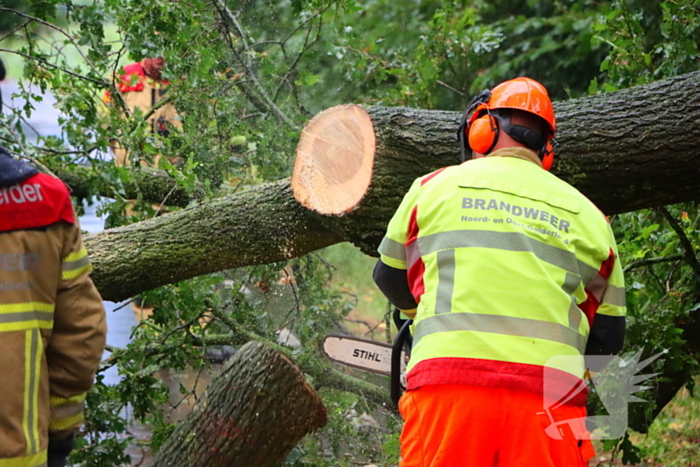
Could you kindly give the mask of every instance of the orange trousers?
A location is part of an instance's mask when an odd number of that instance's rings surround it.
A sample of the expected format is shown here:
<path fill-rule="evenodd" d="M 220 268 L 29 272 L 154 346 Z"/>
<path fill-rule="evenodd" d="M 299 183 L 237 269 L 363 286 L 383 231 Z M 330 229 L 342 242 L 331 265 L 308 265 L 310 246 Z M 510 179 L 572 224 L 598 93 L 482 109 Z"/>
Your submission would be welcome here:
<path fill-rule="evenodd" d="M 500 388 L 445 384 L 424 386 L 404 394 L 398 405 L 405 423 L 401 435 L 401 467 L 586 467 L 595 453 L 585 428 L 586 407 L 559 407 L 548 413 L 545 409 L 542 395 L 532 392 Z M 563 439 L 553 439 L 545 430 L 549 427 L 548 432 Z M 556 428 L 550 425 L 559 421 Z"/>

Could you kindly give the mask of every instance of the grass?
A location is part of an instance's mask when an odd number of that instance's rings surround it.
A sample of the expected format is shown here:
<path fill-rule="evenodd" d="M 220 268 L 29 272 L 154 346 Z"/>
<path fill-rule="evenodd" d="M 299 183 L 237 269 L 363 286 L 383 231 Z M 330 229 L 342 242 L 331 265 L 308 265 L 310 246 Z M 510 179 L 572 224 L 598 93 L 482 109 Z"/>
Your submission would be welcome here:
<path fill-rule="evenodd" d="M 672 402 L 661 412 L 652 425 L 647 435 L 635 435 L 631 440 L 644 450 L 644 460 L 650 466 L 681 467 L 700 467 L 700 397 L 700 390 L 695 390 L 695 396 L 691 395 L 689 390 L 684 388 L 677 395 Z M 700 378 L 696 381 L 700 383 Z"/>
<path fill-rule="evenodd" d="M 631 436 L 631 442 L 641 449 L 642 462 L 633 467 L 700 467 L 700 398 L 692 396 L 688 390 L 684 388 L 680 391 L 672 402 L 667 405 L 651 426 L 648 434 L 635 434 Z M 591 461 L 590 467 L 618 467 L 624 465 L 619 458 L 612 458 L 611 452 L 602 452 L 598 443 L 596 449 L 599 455 Z"/>

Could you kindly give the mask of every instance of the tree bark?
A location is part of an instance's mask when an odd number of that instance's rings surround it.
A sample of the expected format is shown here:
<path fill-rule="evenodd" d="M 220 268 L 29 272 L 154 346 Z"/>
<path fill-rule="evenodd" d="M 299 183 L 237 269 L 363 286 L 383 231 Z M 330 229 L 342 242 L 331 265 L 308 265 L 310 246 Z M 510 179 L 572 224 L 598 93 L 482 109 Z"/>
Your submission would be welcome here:
<path fill-rule="evenodd" d="M 127 226 L 108 230 L 98 234 L 85 236 L 85 242 L 94 267 L 92 277 L 104 300 L 119 301 L 159 286 L 209 273 L 251 265 L 281 262 L 342 241 L 342 237 L 320 226 L 314 214 L 300 206 L 292 197 L 287 180 L 258 186 L 236 195 L 220 198 L 198 206 Z"/>
<path fill-rule="evenodd" d="M 303 374 L 285 357 L 268 346 L 251 342 L 242 347 L 225 365 L 221 372 L 210 384 L 204 396 L 185 419 L 178 424 L 174 432 L 160 449 L 153 462 L 153 467 L 175 466 L 180 467 L 273 467 L 282 463 L 288 454 L 304 436 L 325 425 L 327 421 L 327 412 L 316 392 L 306 382 Z"/>
<path fill-rule="evenodd" d="M 455 135 L 460 113 L 403 108 L 374 107 L 367 110 L 376 133 L 376 150 L 370 188 L 356 208 L 342 216 L 322 216 L 306 209 L 294 200 L 287 180 L 264 184 L 243 192 L 151 220 L 89 236 L 85 240 L 95 268 L 93 277 L 105 299 L 121 300 L 152 288 L 207 273 L 249 265 L 284 261 L 342 241 L 350 241 L 368 254 L 375 255 L 388 221 L 413 180 L 440 167 L 459 163 L 459 150 Z M 697 149 L 700 130 L 700 71 L 621 91 L 561 102 L 555 105 L 558 121 L 559 149 L 553 172 L 578 188 L 609 215 L 652 206 L 700 199 L 700 153 Z"/>

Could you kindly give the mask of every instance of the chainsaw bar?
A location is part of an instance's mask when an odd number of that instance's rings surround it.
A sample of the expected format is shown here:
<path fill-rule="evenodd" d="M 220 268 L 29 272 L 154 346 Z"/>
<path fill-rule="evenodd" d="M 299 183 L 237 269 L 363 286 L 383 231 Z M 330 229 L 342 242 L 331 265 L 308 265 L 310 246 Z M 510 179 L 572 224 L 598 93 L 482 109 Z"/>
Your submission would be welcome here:
<path fill-rule="evenodd" d="M 331 360 L 338 363 L 359 369 L 388 376 L 391 376 L 391 363 L 392 345 L 365 339 L 350 336 L 340 335 L 329 335 L 324 338 L 322 349 L 325 355 Z M 402 353 L 402 374 L 405 374 L 405 354 Z"/>

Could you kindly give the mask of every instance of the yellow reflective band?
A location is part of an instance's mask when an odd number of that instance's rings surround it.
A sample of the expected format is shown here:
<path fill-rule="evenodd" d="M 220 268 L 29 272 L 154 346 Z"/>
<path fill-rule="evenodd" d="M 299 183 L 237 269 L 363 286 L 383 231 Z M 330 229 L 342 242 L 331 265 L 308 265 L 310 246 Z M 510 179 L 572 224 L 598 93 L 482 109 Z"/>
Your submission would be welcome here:
<path fill-rule="evenodd" d="M 6 323 L 0 323 L 0 333 L 5 332 L 12 332 L 25 331 L 37 329 L 53 329 L 53 321 L 44 320 L 40 319 L 32 319 L 30 320 L 25 320 L 16 322 Z"/>
<path fill-rule="evenodd" d="M 38 450 L 39 444 L 38 415 L 38 399 L 40 368 L 40 351 L 39 344 L 40 338 L 39 331 L 35 329 L 26 332 L 25 337 L 25 356 L 24 360 L 25 364 L 24 372 L 25 376 L 24 395 L 23 420 L 22 424 L 27 447 L 27 454 L 33 454 Z"/>
<path fill-rule="evenodd" d="M 55 407 L 63 405 L 76 404 L 82 403 L 85 400 L 87 393 L 83 393 L 78 395 L 67 398 L 56 396 L 50 396 L 50 407 Z"/>
<path fill-rule="evenodd" d="M 75 278 L 85 273 L 88 273 L 92 271 L 92 265 L 88 262 L 89 263 L 77 269 L 65 271 L 65 269 L 62 273 L 62 280 L 70 280 Z"/>
<path fill-rule="evenodd" d="M 0 458 L 0 467 L 45 467 L 47 463 L 47 450 L 43 450 L 28 456 L 23 457 L 7 458 Z"/>
<path fill-rule="evenodd" d="M 386 236 L 385 236 L 382 241 L 377 251 L 382 255 L 406 263 L 406 254 L 404 245 Z"/>
<path fill-rule="evenodd" d="M 50 414 L 50 427 L 54 430 L 58 430 L 65 429 L 65 426 L 71 427 L 82 422 L 84 403 L 86 392 L 69 398 L 64 398 L 56 396 L 51 396 L 49 401 L 51 409 Z"/>
<path fill-rule="evenodd" d="M 31 400 L 30 389 L 33 372 L 31 366 L 31 331 L 26 331 L 25 336 L 24 363 L 24 389 L 23 394 L 24 398 L 23 403 L 23 412 L 22 427 L 28 450 L 30 446 L 30 424 L 29 424 Z"/>
<path fill-rule="evenodd" d="M 84 408 L 82 402 L 77 404 L 65 405 L 51 408 L 51 420 L 59 420 L 74 416 L 83 412 Z"/>
<path fill-rule="evenodd" d="M 32 409 L 32 415 L 30 420 L 33 436 L 35 442 L 30 453 L 34 453 L 38 451 L 40 447 L 39 420 L 39 384 L 41 376 L 41 366 L 43 355 L 43 344 L 40 332 L 37 328 L 31 331 L 33 338 L 33 345 L 32 354 L 33 362 L 32 366 L 34 372 L 33 376 Z"/>
<path fill-rule="evenodd" d="M 567 326 L 557 323 L 540 320 L 500 315 L 456 312 L 436 315 L 427 318 L 419 322 L 415 327 L 413 346 L 417 347 L 420 340 L 426 336 L 437 333 L 460 331 L 472 331 L 496 334 L 507 336 L 524 337 L 540 339 L 551 341 L 569 346 L 583 353 L 587 339 L 577 331 Z"/>
<path fill-rule="evenodd" d="M 608 284 L 603 295 L 602 300 L 603 303 L 613 305 L 613 306 L 624 307 L 626 306 L 626 302 L 625 287 L 617 287 L 613 285 Z"/>
<path fill-rule="evenodd" d="M 63 263 L 72 262 L 80 260 L 88 255 L 87 251 L 83 246 L 79 251 L 71 253 L 64 258 L 62 259 Z"/>
<path fill-rule="evenodd" d="M 0 306 L 0 332 L 7 332 L 24 331 L 34 329 L 51 329 L 53 326 L 53 313 L 55 305 L 46 303 L 36 302 L 24 302 L 26 303 L 5 304 Z"/>
<path fill-rule="evenodd" d="M 65 259 L 62 263 L 62 271 L 66 272 L 67 271 L 77 270 L 82 268 L 90 263 L 89 257 L 86 254 L 81 257 L 75 260 L 69 261 Z"/>
<path fill-rule="evenodd" d="M 418 239 L 418 248 L 421 256 L 425 256 L 440 250 L 463 248 L 483 248 L 517 252 L 529 252 L 541 260 L 565 270 L 576 274 L 580 274 L 578 262 L 574 253 L 542 242 L 526 234 L 517 232 L 500 232 L 488 230 L 452 230 L 429 235 Z M 412 264 L 411 258 L 408 264 Z"/>
<path fill-rule="evenodd" d="M 74 252 L 62 259 L 62 280 L 70 280 L 92 270 L 87 251 L 83 246 L 78 252 Z"/>
<path fill-rule="evenodd" d="M 71 428 L 75 428 L 83 423 L 84 417 L 82 410 L 81 412 L 77 414 L 72 416 L 59 419 L 51 419 L 49 422 L 49 431 L 59 431 L 66 430 Z"/>
<path fill-rule="evenodd" d="M 615 317 L 624 317 L 626 314 L 626 307 L 622 306 L 618 306 L 607 303 L 602 303 L 596 311 L 596 314 L 598 314 Z"/>
<path fill-rule="evenodd" d="M 49 312 L 53 312 L 56 306 L 53 304 L 38 302 L 23 302 L 25 303 L 6 304 L 0 305 L 0 314 L 9 313 L 21 312 L 34 311 Z"/>

